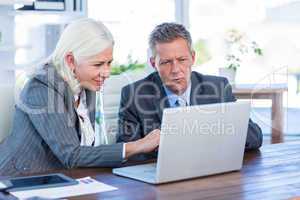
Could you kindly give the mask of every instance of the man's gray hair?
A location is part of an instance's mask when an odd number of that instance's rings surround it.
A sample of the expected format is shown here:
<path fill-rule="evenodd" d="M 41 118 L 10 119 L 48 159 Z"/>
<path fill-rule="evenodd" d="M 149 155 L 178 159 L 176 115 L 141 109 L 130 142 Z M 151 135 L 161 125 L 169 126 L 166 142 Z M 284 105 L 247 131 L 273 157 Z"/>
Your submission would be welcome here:
<path fill-rule="evenodd" d="M 191 36 L 189 32 L 183 25 L 176 23 L 163 23 L 159 25 L 155 27 L 155 28 L 151 33 L 149 39 L 149 45 L 151 49 L 153 55 L 155 55 L 155 45 L 158 43 L 166 43 L 174 41 L 176 39 L 180 38 L 184 39 L 187 43 L 190 50 L 192 53 L 192 41 Z"/>

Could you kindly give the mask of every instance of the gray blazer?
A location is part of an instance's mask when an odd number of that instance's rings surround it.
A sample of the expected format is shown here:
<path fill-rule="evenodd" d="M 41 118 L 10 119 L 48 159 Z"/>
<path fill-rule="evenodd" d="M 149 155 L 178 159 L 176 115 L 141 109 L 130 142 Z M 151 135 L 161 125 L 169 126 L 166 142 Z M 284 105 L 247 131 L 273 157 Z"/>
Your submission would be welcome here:
<path fill-rule="evenodd" d="M 160 77 L 156 71 L 145 78 L 134 83 L 126 86 L 122 89 L 119 116 L 119 134 L 116 142 L 127 142 L 136 140 L 141 138 L 153 130 L 160 127 L 161 125 L 163 109 L 170 107 L 169 102 L 164 89 Z M 232 89 L 226 78 L 220 77 L 203 75 L 196 72 L 192 72 L 191 79 L 191 84 L 190 105 L 196 105 L 225 102 L 232 102 L 237 100 L 232 93 Z M 246 149 L 258 149 L 262 144 L 262 132 L 259 126 L 250 119 L 249 120 L 248 130 L 246 144 Z M 142 155 L 148 157 L 148 155 Z M 150 155 L 151 158 L 154 155 Z"/>
<path fill-rule="evenodd" d="M 74 98 L 66 82 L 59 76 L 51 65 L 45 65 L 42 70 L 31 78 L 24 88 L 16 105 L 12 129 L 10 134 L 0 145 L 0 176 L 12 176 L 65 168 L 86 167 L 110 167 L 122 165 L 122 157 L 123 143 L 108 145 L 101 145 L 97 147 L 80 146 L 80 131 L 78 118 L 74 108 Z M 86 91 L 87 97 L 87 103 L 90 114 L 91 123 L 94 125 L 95 93 L 90 91 Z"/>

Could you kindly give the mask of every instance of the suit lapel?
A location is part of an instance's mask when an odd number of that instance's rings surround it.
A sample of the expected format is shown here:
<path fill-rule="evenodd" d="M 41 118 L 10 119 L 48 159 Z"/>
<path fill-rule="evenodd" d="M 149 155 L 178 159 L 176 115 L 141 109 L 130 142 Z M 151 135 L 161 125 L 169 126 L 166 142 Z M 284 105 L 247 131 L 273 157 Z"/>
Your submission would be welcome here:
<path fill-rule="evenodd" d="M 220 95 L 218 90 L 216 86 L 211 82 L 203 82 L 203 79 L 201 74 L 197 74 L 194 72 L 193 71 L 191 78 L 192 83 L 190 99 L 191 105 L 199 105 L 211 103 L 218 103 L 219 101 L 219 97 Z"/>
<path fill-rule="evenodd" d="M 60 76 L 56 71 L 52 64 L 47 64 L 41 69 L 43 70 L 36 72 L 39 74 L 38 75 L 34 77 L 36 78 L 47 85 L 48 87 L 52 87 L 57 93 L 57 95 L 61 95 L 63 98 L 63 102 L 57 102 L 58 97 L 54 96 L 49 99 L 54 99 L 55 103 L 63 103 L 64 105 L 58 105 L 60 108 L 60 106 L 64 106 L 66 109 L 68 117 L 68 123 L 76 127 L 76 122 L 78 118 L 75 109 L 74 105 L 75 101 L 74 96 L 69 86 L 68 85 Z"/>
<path fill-rule="evenodd" d="M 88 107 L 89 114 L 90 120 L 92 124 L 93 128 L 94 128 L 95 117 L 95 113 L 96 97 L 96 93 L 92 91 L 88 90 L 85 90 L 86 94 L 87 107 Z"/>
<path fill-rule="evenodd" d="M 160 123 L 162 120 L 163 111 L 165 108 L 169 108 L 170 106 L 165 90 L 163 86 L 163 84 L 157 72 L 154 75 L 153 79 L 154 79 L 153 81 L 159 89 L 158 100 L 154 101 L 153 102 L 158 109 L 158 111 L 157 115 L 159 119 Z"/>
<path fill-rule="evenodd" d="M 205 104 L 207 100 L 204 97 L 203 99 L 203 95 L 204 89 L 203 88 L 202 77 L 195 74 L 195 72 L 192 72 L 191 77 L 191 90 L 190 99 L 191 105 L 198 105 Z"/>

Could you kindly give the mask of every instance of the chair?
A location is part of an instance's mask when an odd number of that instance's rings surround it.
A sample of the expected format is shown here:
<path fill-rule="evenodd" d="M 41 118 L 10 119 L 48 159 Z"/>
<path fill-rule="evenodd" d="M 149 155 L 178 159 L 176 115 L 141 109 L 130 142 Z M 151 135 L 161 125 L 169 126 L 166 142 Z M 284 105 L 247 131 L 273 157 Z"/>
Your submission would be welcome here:
<path fill-rule="evenodd" d="M 143 71 L 134 71 L 126 73 L 122 73 L 121 75 L 115 75 L 106 80 L 104 87 L 104 95 L 103 99 L 104 103 L 104 115 L 106 127 L 106 129 L 108 133 L 108 137 L 109 143 L 115 143 L 116 141 L 116 136 L 118 129 L 118 114 L 121 95 L 121 89 L 126 85 L 136 81 L 145 77 L 145 76 L 150 73 L 146 70 L 141 70 Z"/>
<path fill-rule="evenodd" d="M 15 88 L 14 84 L 0 84 L 0 143 L 7 137 L 10 132 L 10 128 L 11 128 L 14 110 L 14 100 Z"/>

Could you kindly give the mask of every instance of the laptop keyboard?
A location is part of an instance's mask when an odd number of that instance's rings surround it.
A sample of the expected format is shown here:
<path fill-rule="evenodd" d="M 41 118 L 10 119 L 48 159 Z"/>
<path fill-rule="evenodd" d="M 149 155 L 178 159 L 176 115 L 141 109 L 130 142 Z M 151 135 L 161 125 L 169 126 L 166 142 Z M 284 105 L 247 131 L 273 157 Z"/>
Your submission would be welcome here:
<path fill-rule="evenodd" d="M 156 171 L 155 167 L 154 169 L 148 169 L 144 170 L 144 173 L 155 173 Z"/>
<path fill-rule="evenodd" d="M 145 164 L 133 166 L 130 166 L 122 168 L 115 169 L 115 174 L 118 174 L 123 176 L 130 177 L 136 179 L 146 181 L 144 182 L 154 183 L 156 179 L 156 163 L 148 163 L 150 164 Z"/>
<path fill-rule="evenodd" d="M 151 173 L 155 174 L 156 170 L 156 163 L 150 163 L 152 164 L 147 164 L 142 166 L 142 167 L 140 166 L 138 167 L 142 174 L 143 173 Z"/>

